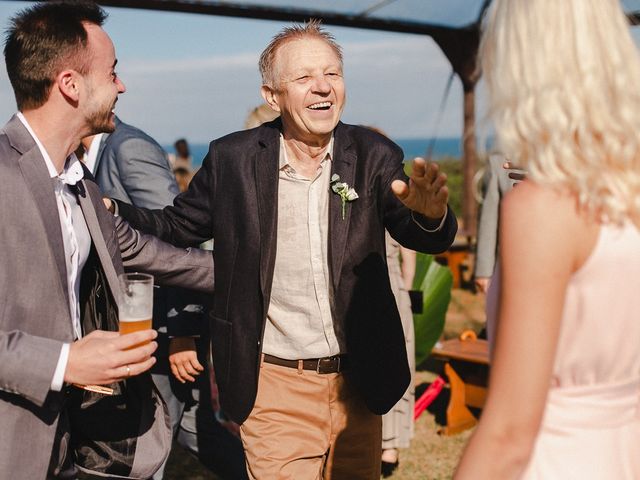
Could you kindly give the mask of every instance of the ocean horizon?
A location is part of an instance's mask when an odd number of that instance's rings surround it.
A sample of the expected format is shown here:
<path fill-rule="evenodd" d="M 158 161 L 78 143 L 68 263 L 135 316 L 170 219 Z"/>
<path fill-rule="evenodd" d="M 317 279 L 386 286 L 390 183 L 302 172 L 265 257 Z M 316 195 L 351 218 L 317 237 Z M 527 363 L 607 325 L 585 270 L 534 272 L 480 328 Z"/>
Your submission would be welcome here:
<path fill-rule="evenodd" d="M 432 155 L 434 161 L 444 157 L 449 157 L 460 158 L 462 154 L 462 141 L 460 137 L 436 138 Z M 429 148 L 431 142 L 431 138 L 413 138 L 409 139 L 392 139 L 403 149 L 405 161 L 410 160 L 418 156 L 425 157 Z M 194 168 L 199 168 L 208 151 L 208 144 L 202 143 L 189 143 Z M 163 145 L 163 148 L 170 153 L 174 153 L 173 145 Z"/>

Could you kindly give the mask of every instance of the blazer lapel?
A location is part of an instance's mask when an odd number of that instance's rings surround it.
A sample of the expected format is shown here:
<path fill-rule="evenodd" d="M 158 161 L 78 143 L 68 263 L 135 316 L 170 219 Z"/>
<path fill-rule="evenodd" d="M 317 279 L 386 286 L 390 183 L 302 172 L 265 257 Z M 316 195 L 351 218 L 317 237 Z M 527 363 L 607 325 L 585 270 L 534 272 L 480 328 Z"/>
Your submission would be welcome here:
<path fill-rule="evenodd" d="M 330 191 L 329 204 L 329 237 L 328 242 L 330 274 L 332 279 L 334 290 L 337 290 L 340 279 L 346 244 L 348 237 L 351 212 L 350 202 L 346 204 L 344 220 L 342 216 L 342 202 L 340 196 Z M 332 175 L 337 174 L 340 178 L 340 182 L 347 183 L 351 188 L 355 182 L 356 154 L 350 149 L 351 141 L 340 122 L 334 132 L 334 140 L 332 168 Z"/>
<path fill-rule="evenodd" d="M 69 295 L 67 283 L 67 274 L 63 240 L 54 188 L 54 180 L 50 176 L 44 160 L 40 151 L 32 137 L 22 123 L 17 117 L 13 117 L 4 129 L 13 147 L 19 152 L 23 154 L 19 159 L 19 165 L 25 182 L 35 201 L 45 232 L 50 252 L 58 271 L 58 279 L 60 288 L 66 299 L 66 305 L 69 306 Z"/>
<path fill-rule="evenodd" d="M 259 149 L 254 158 L 254 173 L 256 181 L 256 185 L 260 238 L 260 281 L 265 303 L 270 295 L 271 280 L 275 262 L 278 207 L 278 177 L 279 155 L 279 130 L 264 126 L 264 130 L 270 134 L 259 140 Z"/>

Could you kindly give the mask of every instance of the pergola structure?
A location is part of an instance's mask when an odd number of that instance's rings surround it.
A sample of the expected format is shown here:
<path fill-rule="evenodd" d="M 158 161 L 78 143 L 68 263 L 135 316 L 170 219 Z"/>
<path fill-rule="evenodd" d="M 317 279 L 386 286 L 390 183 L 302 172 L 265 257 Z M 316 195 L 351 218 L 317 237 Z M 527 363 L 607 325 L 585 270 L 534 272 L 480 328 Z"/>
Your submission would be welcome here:
<path fill-rule="evenodd" d="M 311 18 L 319 19 L 329 25 L 427 35 L 433 38 L 445 55 L 462 84 L 464 97 L 463 108 L 463 183 L 462 218 L 466 234 L 474 237 L 476 229 L 476 207 L 473 180 L 477 167 L 477 153 L 475 127 L 475 88 L 480 76 L 476 63 L 480 37 L 480 26 L 483 15 L 492 0 L 236 0 L 232 1 L 214 0 L 96 0 L 103 6 L 121 7 L 282 21 L 303 22 Z M 640 24 L 640 0 L 620 0 L 632 24 Z"/>

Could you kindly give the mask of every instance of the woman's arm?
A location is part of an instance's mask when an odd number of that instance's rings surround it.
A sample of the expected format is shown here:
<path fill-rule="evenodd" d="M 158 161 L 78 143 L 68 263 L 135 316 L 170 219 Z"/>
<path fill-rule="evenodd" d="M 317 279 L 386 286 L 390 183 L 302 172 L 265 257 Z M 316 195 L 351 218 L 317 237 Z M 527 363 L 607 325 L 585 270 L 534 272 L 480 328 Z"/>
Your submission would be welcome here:
<path fill-rule="evenodd" d="M 527 181 L 525 182 L 507 195 L 502 206 L 500 232 L 502 285 L 496 343 L 492 360 L 489 393 L 480 423 L 465 451 L 456 473 L 456 479 L 516 479 L 522 474 L 529 460 L 542 419 L 554 361 L 567 284 L 573 272 L 580 267 L 593 248 L 597 239 L 598 227 L 577 213 L 575 200 L 569 194 L 561 194 Z"/>

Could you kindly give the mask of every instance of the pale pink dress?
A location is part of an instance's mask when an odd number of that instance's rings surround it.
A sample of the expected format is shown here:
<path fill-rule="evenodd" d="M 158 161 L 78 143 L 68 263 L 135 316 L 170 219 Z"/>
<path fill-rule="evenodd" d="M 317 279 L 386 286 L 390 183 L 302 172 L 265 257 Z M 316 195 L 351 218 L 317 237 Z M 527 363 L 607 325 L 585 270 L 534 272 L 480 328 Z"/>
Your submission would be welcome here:
<path fill-rule="evenodd" d="M 586 262 L 571 278 L 567 290 L 558 346 L 542 424 L 531 458 L 523 479 L 584 479 L 621 480 L 640 479 L 640 232 L 630 224 L 621 228 L 609 226 L 602 227 L 595 248 Z M 491 324 L 489 330 L 494 332 L 496 293 L 494 289 L 487 303 L 487 314 Z M 518 414 L 516 409 L 505 414 Z"/>

